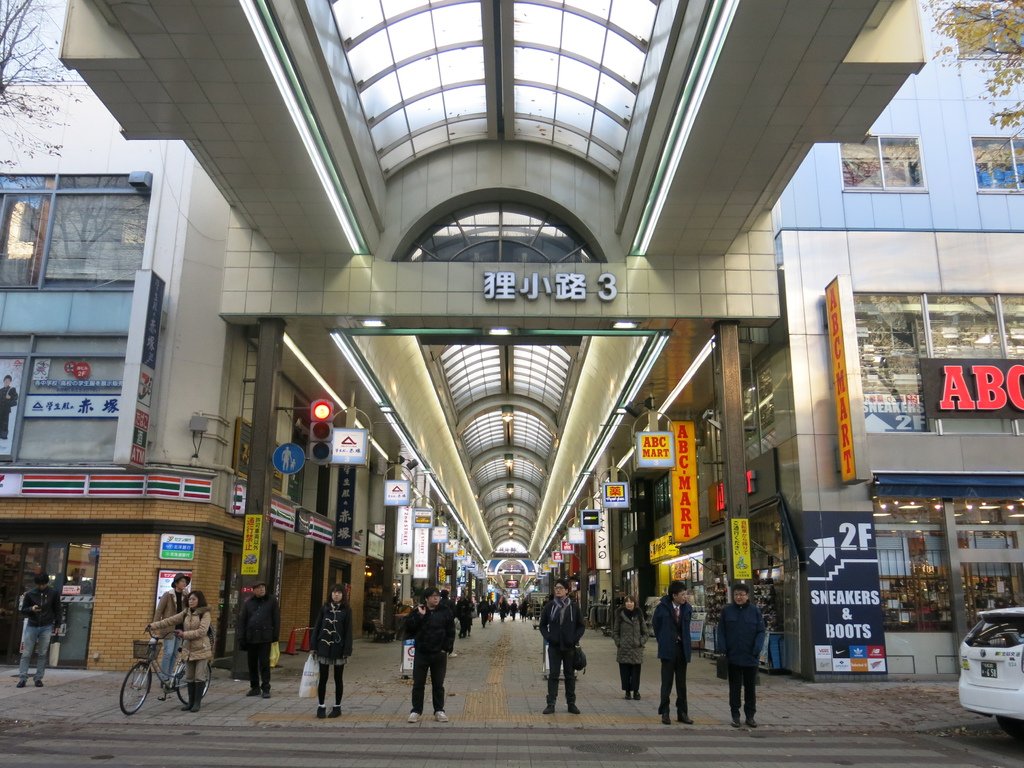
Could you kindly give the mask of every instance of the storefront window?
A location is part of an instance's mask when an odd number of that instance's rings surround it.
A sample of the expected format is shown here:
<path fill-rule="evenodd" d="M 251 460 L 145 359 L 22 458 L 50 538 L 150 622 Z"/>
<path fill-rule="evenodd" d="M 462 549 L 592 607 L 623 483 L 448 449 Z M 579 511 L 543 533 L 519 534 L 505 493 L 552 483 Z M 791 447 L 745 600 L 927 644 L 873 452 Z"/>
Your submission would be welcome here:
<path fill-rule="evenodd" d="M 1022 565 L 1018 563 L 988 563 L 968 562 L 962 564 L 962 575 L 964 584 L 966 616 L 969 625 L 973 626 L 978 620 L 979 611 L 1024 605 L 1024 584 L 1022 584 Z"/>
<path fill-rule="evenodd" d="M 863 387 L 865 421 L 867 432 L 893 432 L 924 431 L 926 427 L 922 400 L 919 358 L 925 356 L 926 347 L 922 304 L 919 296 L 907 296 L 867 294 L 855 296 L 857 334 Z"/>
<path fill-rule="evenodd" d="M 994 550 L 1019 549 L 1024 532 L 1024 505 L 1010 501 L 1004 502 L 960 499 L 954 502 L 954 511 L 958 548 L 963 549 L 975 549 Z"/>
<path fill-rule="evenodd" d="M 881 594 L 886 632 L 939 632 L 952 630 L 952 615 L 949 590 L 949 568 L 941 502 L 934 500 L 916 500 L 884 501 L 876 500 L 874 511 Z"/>
<path fill-rule="evenodd" d="M 1015 359 L 1024 358 L 1024 297 L 1016 296 L 1005 296 L 1001 298 L 1002 305 L 1004 326 L 1005 330 L 1005 341 L 1007 348 L 1007 357 Z"/>

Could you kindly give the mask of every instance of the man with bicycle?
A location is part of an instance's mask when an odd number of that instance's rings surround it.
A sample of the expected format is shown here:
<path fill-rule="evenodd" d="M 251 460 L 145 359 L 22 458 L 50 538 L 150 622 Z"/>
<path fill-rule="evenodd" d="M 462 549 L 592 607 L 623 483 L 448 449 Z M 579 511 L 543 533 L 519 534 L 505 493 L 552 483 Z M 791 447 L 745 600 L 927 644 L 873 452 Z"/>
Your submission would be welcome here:
<path fill-rule="evenodd" d="M 182 613 L 187 606 L 187 598 L 186 589 L 190 583 L 189 577 L 183 573 L 177 573 L 172 582 L 172 590 L 165 593 L 161 597 L 153 618 L 154 624 L 172 616 Z M 169 678 L 173 671 L 177 652 L 182 642 L 176 631 L 183 629 L 183 624 L 178 623 L 163 638 L 163 655 L 161 665 L 161 669 L 165 677 Z"/>

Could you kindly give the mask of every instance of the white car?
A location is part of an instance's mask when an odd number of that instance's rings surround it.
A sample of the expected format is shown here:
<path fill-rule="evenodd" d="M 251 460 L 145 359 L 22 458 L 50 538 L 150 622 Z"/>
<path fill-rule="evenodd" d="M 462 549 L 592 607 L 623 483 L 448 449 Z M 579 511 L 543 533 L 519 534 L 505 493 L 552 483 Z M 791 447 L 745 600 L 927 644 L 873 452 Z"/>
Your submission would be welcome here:
<path fill-rule="evenodd" d="M 959 697 L 961 705 L 968 710 L 995 717 L 1001 728 L 1016 739 L 1024 740 L 1024 608 L 1016 607 L 985 611 L 980 614 L 981 620 L 967 635 L 960 647 L 961 674 L 959 684 Z"/>

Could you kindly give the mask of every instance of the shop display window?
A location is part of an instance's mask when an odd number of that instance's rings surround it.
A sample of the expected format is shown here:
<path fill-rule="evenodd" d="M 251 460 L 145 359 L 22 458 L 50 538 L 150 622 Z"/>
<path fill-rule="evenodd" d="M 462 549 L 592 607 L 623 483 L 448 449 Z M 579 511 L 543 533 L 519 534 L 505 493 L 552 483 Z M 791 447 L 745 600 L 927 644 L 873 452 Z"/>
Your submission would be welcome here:
<path fill-rule="evenodd" d="M 959 549 L 997 550 L 1020 549 L 1024 533 L 1024 504 L 1018 501 L 995 501 L 958 499 L 954 501 L 954 513 L 956 529 L 957 543 Z"/>
<path fill-rule="evenodd" d="M 893 432 L 922 431 L 926 429 L 918 358 L 926 356 L 925 325 L 921 298 L 916 296 L 882 295 L 855 295 L 857 337 L 861 369 L 866 429 L 870 432 Z"/>
<path fill-rule="evenodd" d="M 1024 567 L 1021 563 L 969 563 L 962 563 L 962 572 L 966 613 L 969 625 L 972 626 L 979 620 L 979 611 L 1019 606 L 1024 605 L 1024 584 L 1022 578 Z"/>
<path fill-rule="evenodd" d="M 934 500 L 908 500 L 886 501 L 876 500 L 874 510 L 881 597 L 885 630 L 893 632 L 940 632 L 953 630 L 949 584 L 950 576 L 941 502 Z"/>

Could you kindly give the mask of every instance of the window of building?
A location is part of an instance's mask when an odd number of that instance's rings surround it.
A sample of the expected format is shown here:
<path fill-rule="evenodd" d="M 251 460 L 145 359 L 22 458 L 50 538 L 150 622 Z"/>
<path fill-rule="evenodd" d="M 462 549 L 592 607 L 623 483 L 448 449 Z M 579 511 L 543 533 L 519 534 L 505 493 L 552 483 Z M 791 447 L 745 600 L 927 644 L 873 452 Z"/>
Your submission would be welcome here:
<path fill-rule="evenodd" d="M 0 287 L 37 287 L 51 285 L 120 285 L 130 287 L 137 269 L 141 268 L 150 198 L 139 194 L 130 186 L 126 175 L 104 176 L 0 176 Z"/>
<path fill-rule="evenodd" d="M 942 523 L 943 512 L 941 501 L 933 500 L 874 501 L 874 511 L 882 606 L 884 615 L 884 627 L 887 632 L 947 632 L 952 630 L 952 615 L 949 588 L 949 565 L 946 547 L 946 537 Z"/>
<path fill-rule="evenodd" d="M 1004 328 L 1004 341 L 1006 346 L 1008 358 L 1019 359 L 1024 358 L 1024 297 L 1018 296 L 1002 296 L 1001 300 L 1003 324 Z"/>
<path fill-rule="evenodd" d="M 974 138 L 972 142 L 978 190 L 1001 191 L 1020 190 L 1024 176 L 1024 144 L 1009 138 Z"/>
<path fill-rule="evenodd" d="M 954 513 L 958 548 L 962 550 L 1014 550 L 1021 549 L 1024 538 L 1024 506 L 1018 501 L 998 501 L 979 499 L 959 499 L 954 501 Z"/>
<path fill-rule="evenodd" d="M 869 137 L 862 143 L 840 143 L 840 151 L 844 189 L 870 191 L 901 191 L 924 188 L 924 176 L 919 139 L 913 137 Z"/>
<path fill-rule="evenodd" d="M 924 315 L 920 296 L 864 294 L 854 296 L 858 347 L 860 359 L 866 429 L 872 432 L 924 431 L 926 427 L 922 397 L 922 388 L 918 359 L 926 355 Z"/>
<path fill-rule="evenodd" d="M 529 263 L 584 263 L 598 261 L 582 238 L 558 219 L 544 212 L 524 206 L 495 204 L 475 207 L 457 212 L 449 218 L 430 227 L 413 245 L 405 260 L 412 261 Z"/>

